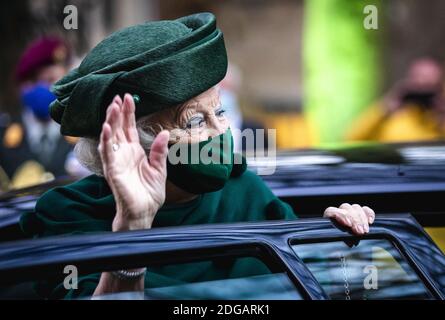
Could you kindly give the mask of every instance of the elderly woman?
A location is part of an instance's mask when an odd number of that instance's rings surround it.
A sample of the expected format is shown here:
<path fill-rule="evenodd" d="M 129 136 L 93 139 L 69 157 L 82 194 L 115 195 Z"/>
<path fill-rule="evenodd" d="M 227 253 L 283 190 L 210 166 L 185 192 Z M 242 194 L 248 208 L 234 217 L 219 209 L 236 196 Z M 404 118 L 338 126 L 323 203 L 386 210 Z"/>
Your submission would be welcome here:
<path fill-rule="evenodd" d="M 51 106 L 51 116 L 60 123 L 62 134 L 81 137 L 76 147 L 79 160 L 95 174 L 72 184 L 51 190 L 43 195 L 36 204 L 35 213 L 24 215 L 21 221 L 22 228 L 27 234 L 41 237 L 62 234 L 107 231 L 117 232 L 131 230 L 149 229 L 154 227 L 296 218 L 290 206 L 275 197 L 259 177 L 247 170 L 245 165 L 234 162 L 233 148 L 214 148 L 215 153 L 229 161 L 205 163 L 172 163 L 168 154 L 175 144 L 194 146 L 200 151 L 211 143 L 231 142 L 231 133 L 215 86 L 224 78 L 227 67 L 227 59 L 222 34 L 217 28 L 214 16 L 209 13 L 201 13 L 170 21 L 151 22 L 118 31 L 97 45 L 83 61 L 81 65 L 56 84 L 54 88 L 57 99 Z M 144 279 L 150 278 L 145 269 L 122 270 L 83 277 L 75 296 L 144 290 Z M 375 213 L 369 208 L 356 205 L 343 204 L 340 208 L 328 208 L 324 215 L 351 229 L 356 234 L 367 234 Z M 178 267 L 174 272 L 183 279 L 196 271 Z M 49 297 L 56 284 L 51 285 L 46 293 Z M 56 297 L 74 296 L 65 292 Z"/>

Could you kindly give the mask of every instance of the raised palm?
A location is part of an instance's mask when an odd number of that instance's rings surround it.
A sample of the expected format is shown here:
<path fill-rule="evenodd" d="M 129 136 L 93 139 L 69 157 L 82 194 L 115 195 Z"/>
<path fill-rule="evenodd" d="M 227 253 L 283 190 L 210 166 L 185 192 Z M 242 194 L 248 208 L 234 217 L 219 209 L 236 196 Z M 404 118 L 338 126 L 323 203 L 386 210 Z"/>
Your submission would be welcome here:
<path fill-rule="evenodd" d="M 166 130 L 158 134 L 151 147 L 148 159 L 140 143 L 136 127 L 134 102 L 131 95 L 125 94 L 124 101 L 117 95 L 108 108 L 100 139 L 99 150 L 101 156 L 104 174 L 116 200 L 116 219 L 121 222 L 135 222 L 141 228 L 149 228 L 156 213 L 165 200 L 166 167 L 167 147 L 169 135 Z"/>

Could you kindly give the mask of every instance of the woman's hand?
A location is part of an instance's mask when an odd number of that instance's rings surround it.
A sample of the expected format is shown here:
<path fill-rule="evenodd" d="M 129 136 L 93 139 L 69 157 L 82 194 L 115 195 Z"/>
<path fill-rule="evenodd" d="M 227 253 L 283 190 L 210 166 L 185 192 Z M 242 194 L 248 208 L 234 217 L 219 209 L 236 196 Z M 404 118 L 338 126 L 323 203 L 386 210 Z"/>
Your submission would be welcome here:
<path fill-rule="evenodd" d="M 126 94 L 123 100 L 117 95 L 107 109 L 106 119 L 103 125 L 98 149 L 101 157 L 104 175 L 113 193 L 116 203 L 116 215 L 113 222 L 113 231 L 151 228 L 153 220 L 158 210 L 165 201 L 166 163 L 169 135 L 168 131 L 163 131 L 158 134 L 153 143 L 148 157 L 139 142 L 139 138 L 136 127 L 135 114 L 135 105 L 131 95 Z"/>
<path fill-rule="evenodd" d="M 354 233 L 358 235 L 362 235 L 369 232 L 369 225 L 373 223 L 375 219 L 375 212 L 370 208 L 366 206 L 363 207 L 357 204 L 351 205 L 347 203 L 343 203 L 339 208 L 334 207 L 330 207 L 325 210 L 323 217 L 330 218 L 334 220 L 338 223 L 343 226 L 349 227 Z"/>

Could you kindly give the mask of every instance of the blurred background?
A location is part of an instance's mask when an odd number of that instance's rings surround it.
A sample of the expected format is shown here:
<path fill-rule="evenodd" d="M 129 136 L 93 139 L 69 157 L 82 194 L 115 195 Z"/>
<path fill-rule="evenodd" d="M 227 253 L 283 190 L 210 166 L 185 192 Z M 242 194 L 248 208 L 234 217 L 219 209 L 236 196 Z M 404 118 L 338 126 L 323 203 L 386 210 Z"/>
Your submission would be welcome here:
<path fill-rule="evenodd" d="M 48 88 L 71 68 L 76 67 L 87 52 L 106 36 L 115 30 L 149 20 L 170 19 L 201 11 L 213 12 L 224 35 L 230 63 L 228 75 L 221 84 L 222 98 L 234 127 L 277 129 L 277 148 L 284 149 L 313 147 L 362 141 L 387 142 L 442 140 L 445 136 L 444 66 L 445 62 L 445 0 L 397 0 L 377 1 L 323 0 L 227 0 L 223 1 L 197 0 L 17 0 L 12 2 L 0 1 L 0 32 L 3 43 L 0 53 L 0 190 L 22 187 L 62 175 L 82 176 L 89 173 L 79 166 L 72 151 L 76 139 L 58 136 L 58 126 L 48 118 L 47 106 L 53 97 Z M 66 29 L 63 22 L 67 15 L 63 9 L 68 5 L 75 5 L 78 15 L 77 29 Z M 377 11 L 365 11 L 368 4 Z"/>

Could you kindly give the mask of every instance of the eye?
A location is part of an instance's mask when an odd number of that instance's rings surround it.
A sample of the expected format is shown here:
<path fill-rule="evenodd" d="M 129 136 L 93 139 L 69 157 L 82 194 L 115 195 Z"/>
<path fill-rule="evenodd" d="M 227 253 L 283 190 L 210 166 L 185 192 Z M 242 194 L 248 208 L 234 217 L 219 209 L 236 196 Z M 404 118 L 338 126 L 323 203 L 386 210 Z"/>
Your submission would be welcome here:
<path fill-rule="evenodd" d="M 218 107 L 220 108 L 216 109 L 215 114 L 217 117 L 221 117 L 224 116 L 224 115 L 226 111 L 223 107 Z"/>
<path fill-rule="evenodd" d="M 201 116 L 194 116 L 187 122 L 186 127 L 188 129 L 192 129 L 202 127 L 205 123 L 205 121 L 203 117 Z"/>

